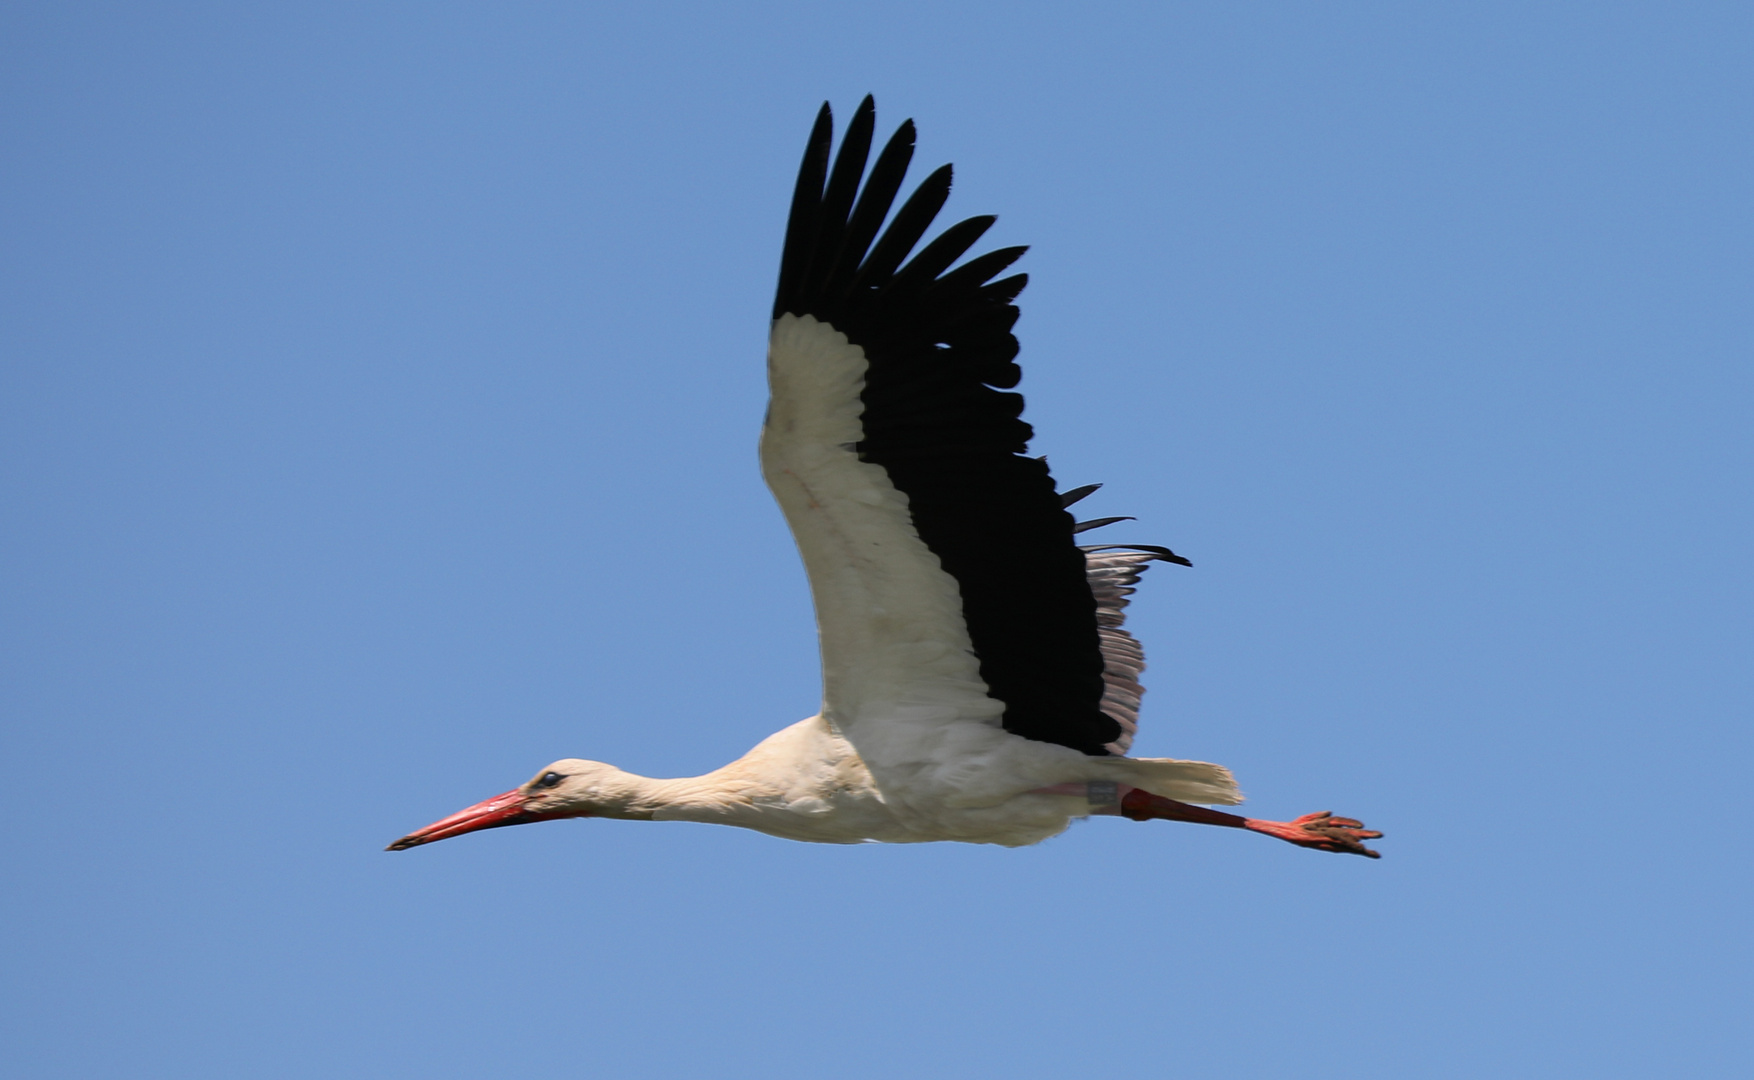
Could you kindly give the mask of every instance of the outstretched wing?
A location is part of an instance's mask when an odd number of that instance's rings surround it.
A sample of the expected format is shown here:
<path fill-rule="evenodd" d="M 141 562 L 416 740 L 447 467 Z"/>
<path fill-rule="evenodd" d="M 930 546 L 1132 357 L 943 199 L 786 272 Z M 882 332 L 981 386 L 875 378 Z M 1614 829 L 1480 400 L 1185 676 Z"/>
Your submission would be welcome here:
<path fill-rule="evenodd" d="M 949 192 L 950 166 L 933 172 L 889 219 L 913 148 L 914 125 L 904 123 L 865 176 L 875 111 L 868 97 L 855 115 L 830 170 L 831 117 L 825 104 L 806 151 L 788 225 L 769 353 L 771 400 L 762 443 L 763 472 L 787 517 L 810 576 L 823 649 L 825 716 L 845 730 L 872 766 L 960 762 L 973 766 L 1005 734 L 1090 755 L 1108 755 L 1129 736 L 1124 723 L 1106 711 L 1105 640 L 1085 558 L 1044 461 L 1023 455 L 1032 430 L 1020 418 L 1018 345 L 1011 333 L 1024 275 L 993 280 L 1024 252 L 1019 246 L 990 252 L 950 270 L 995 220 L 981 216 L 954 225 L 913 254 Z"/>

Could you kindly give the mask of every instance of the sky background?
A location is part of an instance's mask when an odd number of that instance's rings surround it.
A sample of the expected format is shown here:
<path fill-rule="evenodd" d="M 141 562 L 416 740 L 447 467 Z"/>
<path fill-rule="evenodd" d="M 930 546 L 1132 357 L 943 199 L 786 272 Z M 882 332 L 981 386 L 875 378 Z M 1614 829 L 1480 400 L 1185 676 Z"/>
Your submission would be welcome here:
<path fill-rule="evenodd" d="M 182 1077 L 1238 1078 L 1723 1077 L 1754 1075 L 1746 806 L 1754 643 L 1750 444 L 1754 9 L 1743 3 L 663 3 L 8 4 L 0 14 L 0 606 L 3 1071 L 16 1077 Z M 989 244 L 1031 243 L 1020 333 L 1029 413 L 1062 486 L 1107 484 L 1082 510 L 1138 516 L 1102 538 L 1173 545 L 1196 569 L 1155 568 L 1132 609 L 1152 663 L 1139 753 L 1227 763 L 1265 818 L 1332 808 L 1388 832 L 1379 863 L 1308 852 L 1227 830 L 1098 819 L 1036 848 L 803 845 L 711 826 L 581 821 L 491 832 L 396 855 L 384 843 L 574 755 L 657 776 L 702 773 L 815 708 L 819 687 L 806 580 L 755 463 L 765 331 L 789 190 L 813 113 L 828 98 L 842 119 L 870 91 L 883 134 L 911 115 L 922 132 L 915 171 L 957 163 L 948 220 L 999 213 Z"/>

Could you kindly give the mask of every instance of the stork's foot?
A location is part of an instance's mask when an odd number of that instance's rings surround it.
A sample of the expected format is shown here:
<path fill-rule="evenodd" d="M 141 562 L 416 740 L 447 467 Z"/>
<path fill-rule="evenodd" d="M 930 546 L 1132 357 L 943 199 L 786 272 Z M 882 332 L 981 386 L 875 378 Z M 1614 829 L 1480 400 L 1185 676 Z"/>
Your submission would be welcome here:
<path fill-rule="evenodd" d="M 1348 853 L 1379 859 L 1379 853 L 1364 846 L 1363 841 L 1381 838 L 1382 832 L 1366 829 L 1359 820 L 1333 816 L 1325 811 L 1301 816 L 1290 822 L 1276 822 L 1248 819 L 1243 827 L 1304 847 L 1333 852 Z"/>

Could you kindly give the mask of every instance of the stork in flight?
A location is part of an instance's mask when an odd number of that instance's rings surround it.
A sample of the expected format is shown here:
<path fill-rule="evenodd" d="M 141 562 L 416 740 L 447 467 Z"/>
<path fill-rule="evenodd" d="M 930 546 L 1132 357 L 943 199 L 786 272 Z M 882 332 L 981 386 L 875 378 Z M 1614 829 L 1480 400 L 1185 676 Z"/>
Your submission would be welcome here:
<path fill-rule="evenodd" d="M 1094 814 L 1194 822 L 1252 830 L 1307 848 L 1377 857 L 1363 842 L 1382 835 L 1324 811 L 1281 823 L 1247 818 L 1192 804 L 1236 804 L 1242 799 L 1227 768 L 1203 762 L 1129 757 L 1141 696 L 1142 649 L 1121 625 L 1132 587 L 1152 561 L 1192 565 L 1165 547 L 1077 544 L 1077 533 L 1125 518 L 1076 523 L 1066 509 L 1096 485 L 1058 494 L 1044 459 L 1024 456 L 1032 430 L 1023 420 L 1014 325 L 1025 274 L 998 278 L 1026 248 L 994 250 L 951 268 L 996 220 L 984 215 L 954 225 L 914 252 L 951 190 L 951 166 L 939 168 L 890 216 L 915 144 L 913 121 L 904 123 L 865 172 L 876 116 L 869 96 L 856 110 L 831 169 L 832 117 L 825 103 L 808 141 L 789 216 L 767 356 L 771 397 L 760 445 L 761 468 L 800 549 L 817 613 L 823 673 L 822 711 L 767 738 L 740 759 L 701 777 L 651 780 L 593 760 L 557 760 L 521 786 L 445 818 L 390 844 L 397 851 L 483 829 L 579 816 L 737 825 L 793 840 L 835 843 L 957 841 L 1019 846 L 1037 843 Z"/>

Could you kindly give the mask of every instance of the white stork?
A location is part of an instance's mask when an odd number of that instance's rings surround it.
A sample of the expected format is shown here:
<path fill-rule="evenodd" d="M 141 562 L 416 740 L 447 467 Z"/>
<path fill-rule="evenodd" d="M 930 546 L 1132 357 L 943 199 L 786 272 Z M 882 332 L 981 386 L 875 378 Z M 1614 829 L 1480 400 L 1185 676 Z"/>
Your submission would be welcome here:
<path fill-rule="evenodd" d="M 912 254 L 950 193 L 951 166 L 933 172 L 891 217 L 914 146 L 914 123 L 903 123 L 866 176 L 875 106 L 868 96 L 854 115 L 831 171 L 832 115 L 824 104 L 803 158 L 786 233 L 768 353 L 771 398 L 759 448 L 763 472 L 800 549 L 815 601 L 823 671 L 822 712 L 779 731 L 725 767 L 700 777 L 651 780 L 599 762 L 568 758 L 551 763 L 527 782 L 391 843 L 398 851 L 481 829 L 578 816 L 738 825 L 792 840 L 838 843 L 958 841 L 1018 846 L 1038 843 L 1092 814 L 1187 821 L 1253 830 L 1308 848 L 1376 856 L 1362 841 L 1381 836 L 1355 820 L 1318 812 L 1285 823 L 1255 820 L 1191 804 L 1236 804 L 1242 799 L 1227 768 L 1203 762 L 1128 757 L 1141 695 L 1142 651 L 1122 626 L 1130 588 L 1153 560 L 1192 565 L 1166 548 L 1137 545 L 1078 546 L 1074 534 L 1123 518 L 1077 523 L 1065 509 L 1096 486 L 1058 494 L 1045 461 L 1023 455 L 1032 432 L 1021 416 L 1015 323 L 1025 274 L 993 280 L 1025 252 L 1022 246 L 992 251 L 951 269 L 996 219 L 982 215 L 954 225 Z"/>

